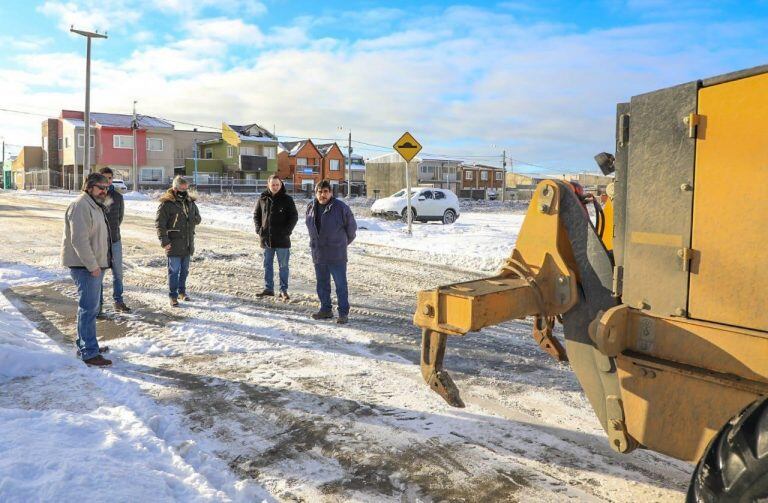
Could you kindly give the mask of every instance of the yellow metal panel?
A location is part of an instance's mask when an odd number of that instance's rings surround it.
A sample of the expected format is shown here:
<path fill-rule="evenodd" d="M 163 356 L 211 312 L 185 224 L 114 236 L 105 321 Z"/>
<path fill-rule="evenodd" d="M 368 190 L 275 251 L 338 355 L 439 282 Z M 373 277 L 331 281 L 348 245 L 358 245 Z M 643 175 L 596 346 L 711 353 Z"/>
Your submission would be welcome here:
<path fill-rule="evenodd" d="M 607 250 L 613 250 L 614 228 L 614 208 L 612 200 L 608 199 L 603 208 L 603 212 L 605 219 L 605 229 L 602 238 L 602 240 Z"/>
<path fill-rule="evenodd" d="M 765 249 L 768 238 L 768 213 L 765 196 L 768 185 L 768 133 L 766 122 L 768 115 L 768 73 L 704 88 L 699 91 L 699 108 L 700 122 L 697 135 L 692 244 L 694 252 L 690 278 L 689 314 L 693 318 L 767 331 L 768 326 L 768 254 Z"/>
<path fill-rule="evenodd" d="M 632 243 L 653 245 L 658 246 L 675 247 L 680 248 L 683 244 L 683 236 L 679 235 L 645 232 L 632 232 L 630 236 Z"/>
<path fill-rule="evenodd" d="M 241 141 L 238 133 L 235 131 L 225 123 L 222 123 L 222 137 L 226 143 L 236 147 L 240 145 Z"/>
<path fill-rule="evenodd" d="M 627 430 L 630 436 L 649 449 L 669 455 L 678 459 L 695 462 L 699 459 L 710 440 L 727 421 L 755 399 L 756 395 L 702 380 L 694 379 L 650 366 L 638 365 L 621 356 L 616 360 L 621 387 Z"/>

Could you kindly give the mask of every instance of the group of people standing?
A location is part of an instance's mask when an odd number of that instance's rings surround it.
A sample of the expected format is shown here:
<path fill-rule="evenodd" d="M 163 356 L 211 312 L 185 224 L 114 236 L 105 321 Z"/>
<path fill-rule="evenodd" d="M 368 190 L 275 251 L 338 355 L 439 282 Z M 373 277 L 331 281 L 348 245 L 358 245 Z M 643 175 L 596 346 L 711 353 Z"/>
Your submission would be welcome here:
<path fill-rule="evenodd" d="M 76 344 L 80 358 L 88 365 L 107 366 L 113 363 L 102 355 L 110 349 L 99 345 L 96 336 L 96 320 L 103 311 L 103 278 L 106 270 L 111 269 L 113 278 L 113 297 L 115 312 L 131 313 L 123 298 L 122 247 L 120 229 L 124 215 L 124 199 L 112 184 L 113 171 L 106 166 L 98 172 L 89 174 L 84 183 L 82 193 L 67 207 L 61 253 L 62 265 L 68 268 L 78 291 L 77 332 Z M 331 278 L 335 284 L 338 307 L 337 324 L 347 324 L 350 309 L 346 274 L 348 245 L 355 239 L 357 227 L 353 213 L 345 203 L 335 198 L 329 181 L 323 179 L 315 186 L 315 196 L 307 207 L 305 221 L 308 231 L 320 309 L 310 316 L 315 320 L 332 319 Z M 161 196 L 155 219 L 157 236 L 166 255 L 169 298 L 172 307 L 179 307 L 179 301 L 191 302 L 186 287 L 191 257 L 194 253 L 195 227 L 201 223 L 201 216 L 186 178 L 177 175 L 168 191 Z M 268 178 L 268 187 L 257 200 L 253 215 L 256 232 L 263 250 L 264 288 L 258 295 L 262 297 L 275 296 L 274 279 L 274 259 L 278 260 L 279 278 L 278 298 L 288 302 L 289 268 L 291 235 L 298 221 L 298 214 L 293 198 L 287 194 L 284 183 L 276 174 Z"/>

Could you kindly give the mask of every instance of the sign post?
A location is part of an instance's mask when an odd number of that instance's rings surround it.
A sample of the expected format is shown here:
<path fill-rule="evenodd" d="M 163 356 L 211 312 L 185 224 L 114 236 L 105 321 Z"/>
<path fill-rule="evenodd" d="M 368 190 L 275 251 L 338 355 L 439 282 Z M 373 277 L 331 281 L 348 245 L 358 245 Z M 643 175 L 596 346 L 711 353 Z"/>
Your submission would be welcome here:
<path fill-rule="evenodd" d="M 408 236 L 412 234 L 412 218 L 413 216 L 411 202 L 411 186 L 409 172 L 409 163 L 422 149 L 421 145 L 409 132 L 405 132 L 395 143 L 393 147 L 405 161 L 406 196 L 407 206 L 406 205 L 407 232 Z"/>

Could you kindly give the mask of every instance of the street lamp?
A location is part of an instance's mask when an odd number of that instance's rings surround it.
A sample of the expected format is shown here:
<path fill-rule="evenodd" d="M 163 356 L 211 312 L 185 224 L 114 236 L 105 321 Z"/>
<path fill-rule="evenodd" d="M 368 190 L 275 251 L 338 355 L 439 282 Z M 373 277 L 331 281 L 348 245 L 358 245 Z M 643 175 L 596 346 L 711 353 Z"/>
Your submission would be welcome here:
<path fill-rule="evenodd" d="M 87 41 L 86 62 L 86 88 L 85 92 L 84 139 L 84 154 L 83 175 L 86 171 L 90 172 L 90 71 L 91 49 L 91 38 L 108 38 L 107 33 L 99 34 L 98 31 L 94 32 L 89 32 L 81 30 L 75 30 L 71 24 L 70 31 L 77 34 L 86 37 Z M 74 184 L 77 184 L 77 164 L 75 155 L 74 166 Z"/>

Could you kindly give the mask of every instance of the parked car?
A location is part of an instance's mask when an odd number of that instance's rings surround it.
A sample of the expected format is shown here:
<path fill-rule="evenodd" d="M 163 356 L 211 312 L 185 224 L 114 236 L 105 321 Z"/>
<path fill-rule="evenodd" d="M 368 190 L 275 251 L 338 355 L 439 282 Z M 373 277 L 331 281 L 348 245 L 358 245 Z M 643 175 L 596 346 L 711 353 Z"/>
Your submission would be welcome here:
<path fill-rule="evenodd" d="M 457 197 L 451 190 L 434 188 L 412 188 L 411 193 L 411 201 L 413 220 L 418 221 L 440 221 L 444 224 L 453 224 L 459 216 L 459 202 Z M 372 214 L 379 216 L 407 219 L 407 210 L 406 189 L 402 189 L 391 196 L 376 200 L 371 208 Z"/>
<path fill-rule="evenodd" d="M 122 194 L 126 193 L 128 190 L 128 188 L 124 181 L 119 179 L 112 179 L 112 184 L 116 190 Z"/>

